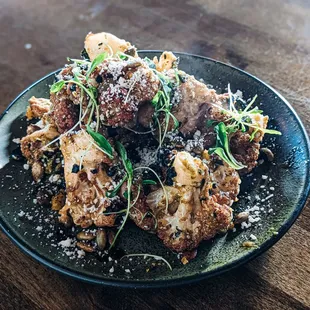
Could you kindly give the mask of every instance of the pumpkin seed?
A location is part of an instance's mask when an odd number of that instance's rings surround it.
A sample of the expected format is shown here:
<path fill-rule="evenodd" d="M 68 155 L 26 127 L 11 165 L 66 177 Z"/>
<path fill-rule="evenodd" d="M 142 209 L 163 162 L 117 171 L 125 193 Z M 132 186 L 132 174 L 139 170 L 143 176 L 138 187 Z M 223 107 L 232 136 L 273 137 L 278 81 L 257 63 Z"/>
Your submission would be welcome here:
<path fill-rule="evenodd" d="M 107 238 L 106 231 L 104 230 L 98 230 L 96 236 L 96 242 L 99 250 L 104 250 L 105 246 L 106 248 Z"/>
<path fill-rule="evenodd" d="M 240 212 L 240 213 L 236 215 L 234 222 L 236 224 L 241 224 L 243 222 L 247 221 L 249 216 L 249 213 L 247 212 Z"/>
<path fill-rule="evenodd" d="M 109 244 L 112 244 L 115 236 L 115 233 L 111 230 L 109 230 L 108 233 L 108 240 Z"/>
<path fill-rule="evenodd" d="M 254 247 L 256 247 L 255 243 L 251 241 L 246 241 L 244 242 L 243 242 L 242 246 L 245 247 L 249 248 Z"/>
<path fill-rule="evenodd" d="M 274 155 L 272 151 L 268 148 L 261 148 L 260 151 L 264 154 L 265 154 L 268 160 L 268 161 L 272 162 L 274 159 Z"/>
<path fill-rule="evenodd" d="M 92 245 L 82 242 L 77 242 L 76 245 L 78 247 L 86 252 L 90 252 L 88 253 L 94 252 L 94 247 Z"/>
<path fill-rule="evenodd" d="M 87 232 L 83 231 L 79 232 L 77 235 L 77 239 L 80 240 L 93 240 L 95 237 L 96 236 L 92 233 Z"/>

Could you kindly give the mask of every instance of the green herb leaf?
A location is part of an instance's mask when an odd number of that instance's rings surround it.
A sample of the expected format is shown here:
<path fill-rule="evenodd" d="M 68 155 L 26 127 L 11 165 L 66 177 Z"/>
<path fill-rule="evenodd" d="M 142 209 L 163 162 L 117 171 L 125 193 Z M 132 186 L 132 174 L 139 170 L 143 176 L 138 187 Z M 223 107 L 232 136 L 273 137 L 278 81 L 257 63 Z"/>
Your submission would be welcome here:
<path fill-rule="evenodd" d="M 206 121 L 206 127 L 209 128 L 215 126 L 218 122 L 216 120 L 212 120 L 210 119 Z"/>
<path fill-rule="evenodd" d="M 95 141 L 98 146 L 102 149 L 104 153 L 108 155 L 112 160 L 113 156 L 113 150 L 111 145 L 105 137 L 99 133 L 92 130 L 88 124 L 86 130 L 91 136 Z"/>
<path fill-rule="evenodd" d="M 151 102 L 153 105 L 154 106 L 156 107 L 159 106 L 160 100 L 163 95 L 163 93 L 160 89 L 160 91 L 158 91 L 154 97 Z"/>
<path fill-rule="evenodd" d="M 168 113 L 173 120 L 174 124 L 174 130 L 176 130 L 179 126 L 179 122 L 175 116 L 170 112 L 168 110 L 167 115 Z"/>
<path fill-rule="evenodd" d="M 122 60 L 128 60 L 128 56 L 127 56 L 123 54 L 119 54 L 119 58 Z"/>
<path fill-rule="evenodd" d="M 222 122 L 217 125 L 216 125 L 214 129 L 217 135 L 216 142 L 216 147 L 209 150 L 209 154 L 215 153 L 219 156 L 227 163 L 232 167 L 237 170 L 247 167 L 236 161 L 236 160 L 233 156 L 230 150 L 228 137 L 227 135 L 226 128 L 225 124 Z"/>
<path fill-rule="evenodd" d="M 281 135 L 283 134 L 279 131 L 270 129 L 264 129 L 263 132 L 265 133 L 277 135 Z"/>
<path fill-rule="evenodd" d="M 128 194 L 128 190 L 126 190 L 123 195 L 124 196 L 127 201 L 129 197 Z"/>
<path fill-rule="evenodd" d="M 156 181 L 152 180 L 143 180 L 142 183 L 144 185 L 155 185 L 158 183 Z"/>
<path fill-rule="evenodd" d="M 106 195 L 108 198 L 112 198 L 116 196 L 119 190 L 123 184 L 127 179 L 127 176 L 125 176 L 120 182 L 113 190 L 109 191 L 107 191 Z"/>
<path fill-rule="evenodd" d="M 256 133 L 260 130 L 259 129 L 255 129 L 252 133 L 250 137 L 250 142 L 252 142 L 255 137 Z"/>
<path fill-rule="evenodd" d="M 94 95 L 92 96 L 96 99 L 98 95 L 98 89 L 97 88 L 92 86 L 93 87 L 89 87 L 89 91 Z"/>
<path fill-rule="evenodd" d="M 61 80 L 57 82 L 52 85 L 50 89 L 50 93 L 56 93 L 60 91 L 64 86 L 65 85 L 65 81 L 63 80 Z"/>
<path fill-rule="evenodd" d="M 256 114 L 262 114 L 263 112 L 263 110 L 259 110 L 260 109 L 256 108 L 253 109 L 247 113 Z"/>
<path fill-rule="evenodd" d="M 128 158 L 127 156 L 127 152 L 124 146 L 118 141 L 116 143 L 116 148 L 118 152 L 122 159 L 124 167 L 128 175 L 128 178 L 132 179 L 133 175 L 133 167 L 131 162 Z"/>
<path fill-rule="evenodd" d="M 115 145 L 116 147 L 116 149 L 120 155 L 122 159 L 122 160 L 126 161 L 127 159 L 127 153 L 125 148 L 118 140 Z"/>
<path fill-rule="evenodd" d="M 104 53 L 100 54 L 93 60 L 89 69 L 86 75 L 86 78 L 88 78 L 90 74 L 94 71 L 94 69 L 106 59 L 108 55 L 105 51 Z"/>

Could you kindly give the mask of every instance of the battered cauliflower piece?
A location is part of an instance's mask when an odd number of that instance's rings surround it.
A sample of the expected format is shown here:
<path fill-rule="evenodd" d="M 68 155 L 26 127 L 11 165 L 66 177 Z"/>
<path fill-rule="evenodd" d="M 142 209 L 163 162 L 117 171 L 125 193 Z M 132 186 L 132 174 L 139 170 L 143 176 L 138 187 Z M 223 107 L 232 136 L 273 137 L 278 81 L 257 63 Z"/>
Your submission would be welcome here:
<path fill-rule="evenodd" d="M 263 131 L 259 130 L 256 132 L 252 140 L 251 136 L 255 129 L 250 127 L 247 132 L 243 132 L 239 131 L 235 132 L 230 138 L 230 148 L 233 155 L 238 162 L 240 162 L 247 167 L 239 171 L 241 174 L 248 173 L 254 168 L 256 167 L 260 151 L 260 143 L 262 140 L 264 135 Z M 260 114 L 254 114 L 250 116 L 253 124 L 261 128 L 266 129 L 268 121 L 268 116 L 264 116 Z"/>
<path fill-rule="evenodd" d="M 104 32 L 94 34 L 90 32 L 85 39 L 84 46 L 87 53 L 91 61 L 96 58 L 99 54 L 106 52 L 110 55 L 112 51 L 114 56 L 118 52 L 129 53 L 132 57 L 137 57 L 137 53 L 135 48 L 128 42 L 115 36 L 112 34 Z"/>
<path fill-rule="evenodd" d="M 107 59 L 103 62 L 92 75 L 97 81 L 99 76 L 101 81 L 98 87 L 98 101 L 100 105 L 100 118 L 103 123 L 110 126 L 128 126 L 136 124 L 134 120 L 139 107 L 143 102 L 152 100 L 155 95 L 158 91 L 160 82 L 157 76 L 147 65 L 144 61 L 138 58 L 134 60 Z"/>
<path fill-rule="evenodd" d="M 216 158 L 211 158 L 207 164 L 208 168 L 204 170 L 204 175 L 199 184 L 195 182 L 190 185 L 186 185 L 190 179 L 187 174 L 191 175 L 192 165 L 189 169 L 185 167 L 180 181 L 185 180 L 183 184 L 179 182 L 174 187 L 166 186 L 165 188 L 168 199 L 168 207 L 166 210 L 166 197 L 163 189 L 161 188 L 149 194 L 146 201 L 157 220 L 157 236 L 164 241 L 164 245 L 177 252 L 189 251 L 195 249 L 202 240 L 207 240 L 213 238 L 216 234 L 226 232 L 231 225 L 232 217 L 232 210 L 230 207 L 235 200 L 239 192 L 240 178 L 237 172 L 226 164 L 218 165 L 213 162 Z"/>
<path fill-rule="evenodd" d="M 199 158 L 195 158 L 191 156 L 188 152 L 183 151 L 176 154 L 175 159 L 174 158 L 173 166 L 177 175 L 173 180 L 179 185 L 188 185 L 196 187 L 200 185 L 202 181 L 206 176 L 206 168 L 207 168 Z"/>
<path fill-rule="evenodd" d="M 198 130 L 204 132 L 206 128 L 206 119 L 212 119 L 218 121 L 223 121 L 226 117 L 221 111 L 220 107 L 226 102 L 228 96 L 224 94 L 217 94 L 215 90 L 209 88 L 203 83 L 196 80 L 194 76 L 186 75 L 186 79 L 185 82 L 180 84 L 178 91 L 180 99 L 179 103 L 173 108 L 171 112 L 181 124 L 179 131 L 186 136 L 191 135 Z M 173 128 L 172 120 L 171 122 L 171 128 Z M 173 71 L 171 74 L 175 74 Z"/>
<path fill-rule="evenodd" d="M 222 113 L 220 107 L 227 102 L 228 95 L 224 94 L 217 94 L 215 90 L 209 88 L 203 83 L 196 80 L 194 76 L 184 74 L 184 82 L 181 83 L 175 92 L 175 103 L 171 111 L 174 116 L 180 123 L 179 131 L 186 137 L 193 135 L 198 130 L 204 133 L 206 130 L 206 120 L 210 119 L 218 121 L 223 121 L 229 117 Z M 138 118 L 138 123 L 145 127 L 149 127 L 152 122 L 152 116 L 154 112 L 154 108 L 151 103 L 146 103 L 139 109 Z M 175 79 L 175 69 L 166 71 L 166 75 L 169 76 L 172 80 Z M 174 122 L 171 117 L 168 129 L 171 130 L 174 128 Z"/>
<path fill-rule="evenodd" d="M 157 70 L 161 72 L 163 71 L 167 71 L 173 68 L 177 65 L 177 58 L 172 52 L 168 52 L 166 51 L 162 53 L 159 60 L 158 59 L 156 55 L 153 59 L 154 64 L 155 62 L 156 70 Z"/>
<path fill-rule="evenodd" d="M 104 164 L 108 165 L 112 162 L 106 155 L 91 143 L 92 139 L 86 132 L 79 131 L 77 133 L 66 135 L 61 138 L 61 146 L 60 148 L 64 158 L 64 171 L 66 186 L 66 204 L 59 212 L 60 216 L 59 221 L 66 224 L 70 221 L 70 215 L 74 223 L 85 229 L 93 224 L 100 227 L 109 226 L 113 226 L 115 221 L 115 215 L 104 215 L 103 213 L 111 204 L 111 200 L 106 197 L 106 193 L 111 183 L 111 178 L 105 173 Z M 83 157 L 82 169 L 79 169 L 80 163 Z"/>
<path fill-rule="evenodd" d="M 29 105 L 26 112 L 26 116 L 28 120 L 30 120 L 34 118 L 39 118 L 41 119 L 44 115 L 50 111 L 52 103 L 51 102 L 49 99 L 41 98 L 37 98 L 33 96 L 29 99 Z"/>
<path fill-rule="evenodd" d="M 54 151 L 56 147 L 54 144 L 48 147 L 44 147 L 60 135 L 55 125 L 51 124 L 47 124 L 46 126 L 41 129 L 37 130 L 26 136 L 21 139 L 21 150 L 23 154 L 26 158 L 30 164 L 32 164 L 40 159 L 45 151 Z"/>

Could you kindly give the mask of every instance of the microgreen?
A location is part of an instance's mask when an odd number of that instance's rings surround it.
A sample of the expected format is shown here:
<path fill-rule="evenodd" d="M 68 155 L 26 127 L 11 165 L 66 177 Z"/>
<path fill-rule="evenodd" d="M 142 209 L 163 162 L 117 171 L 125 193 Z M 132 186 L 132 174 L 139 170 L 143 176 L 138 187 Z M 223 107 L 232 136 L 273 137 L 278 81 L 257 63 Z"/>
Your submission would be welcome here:
<path fill-rule="evenodd" d="M 214 153 L 216 154 L 223 160 L 233 168 L 237 170 L 242 169 L 247 167 L 236 161 L 236 160 L 233 156 L 230 150 L 228 137 L 227 135 L 226 128 L 225 124 L 222 122 L 220 123 L 214 127 L 214 129 L 217 135 L 216 140 L 216 145 L 214 148 L 210 148 L 209 150 L 209 154 L 213 154 Z"/>
<path fill-rule="evenodd" d="M 160 184 L 163 190 L 164 196 L 165 196 L 166 208 L 166 212 L 168 209 L 168 195 L 166 189 L 159 176 L 152 168 L 144 166 L 142 166 L 135 168 L 134 171 L 139 170 L 148 170 L 152 172 L 158 180 L 158 181 Z"/>
<path fill-rule="evenodd" d="M 212 127 L 219 122 L 215 121 L 217 120 L 212 120 L 210 119 L 206 121 L 206 127 L 208 128 Z"/>
<path fill-rule="evenodd" d="M 172 108 L 171 98 L 174 88 L 180 84 L 180 80 L 177 69 L 175 72 L 175 76 L 176 82 L 172 82 L 170 78 L 162 73 L 156 70 L 156 66 L 153 61 L 146 57 L 144 60 L 152 71 L 156 74 L 161 84 L 161 89 L 156 93 L 151 102 L 155 110 L 153 116 L 153 120 L 157 123 L 158 127 L 159 141 L 159 145 L 158 150 L 162 145 L 168 130 L 169 122 L 170 118 L 172 118 L 174 123 L 174 129 L 177 129 L 179 126 L 179 122 L 171 112 Z M 162 132 L 161 124 L 159 120 L 161 113 L 164 113 L 164 131 Z"/>
<path fill-rule="evenodd" d="M 158 183 L 153 180 L 143 180 L 142 183 L 144 185 L 155 185 Z"/>
<path fill-rule="evenodd" d="M 113 241 L 110 246 L 110 250 L 113 247 L 118 236 L 122 230 L 129 216 L 131 206 L 131 194 L 133 178 L 133 168 L 132 164 L 128 158 L 126 150 L 124 146 L 118 141 L 117 141 L 115 145 L 117 151 L 121 158 L 124 168 L 126 172 L 127 186 L 127 207 L 125 216 L 122 223 L 113 240 Z"/>
<path fill-rule="evenodd" d="M 127 175 L 126 175 L 113 190 L 109 191 L 107 191 L 106 195 L 108 198 L 112 198 L 116 196 L 119 190 L 123 184 L 127 179 Z"/>
<path fill-rule="evenodd" d="M 152 60 L 147 57 L 146 56 L 143 60 L 146 62 L 149 67 L 149 68 L 154 69 L 156 69 L 156 65 L 155 64 Z"/>
<path fill-rule="evenodd" d="M 58 81 L 52 85 L 50 89 L 50 93 L 56 93 L 60 91 L 64 86 L 65 85 L 65 81 L 64 80 L 60 80 Z"/>
<path fill-rule="evenodd" d="M 234 103 L 232 94 L 230 89 L 230 85 L 228 85 L 229 101 L 229 109 L 226 109 L 221 106 L 214 104 L 213 105 L 220 109 L 224 113 L 230 117 L 224 122 L 228 123 L 226 125 L 227 133 L 232 133 L 238 131 L 236 130 L 241 130 L 242 132 L 246 132 L 248 127 L 252 128 L 255 130 L 257 130 L 253 136 L 250 138 L 253 139 L 257 131 L 260 131 L 267 134 L 281 135 L 282 133 L 276 130 L 268 129 L 263 128 L 253 122 L 251 116 L 255 114 L 261 114 L 264 112 L 256 107 L 252 108 L 253 105 L 256 100 L 257 96 L 256 94 L 248 105 L 242 110 L 237 110 Z"/>
<path fill-rule="evenodd" d="M 89 135 L 93 138 L 96 143 L 108 157 L 112 159 L 113 157 L 113 150 L 111 145 L 105 137 L 99 133 L 92 130 L 89 125 L 87 125 L 86 130 Z"/>
<path fill-rule="evenodd" d="M 87 72 L 86 77 L 86 79 L 88 79 L 90 74 L 94 71 L 96 67 L 104 61 L 108 56 L 109 55 L 105 52 L 101 54 L 100 54 L 97 56 L 96 57 L 92 62 L 90 67 Z"/>

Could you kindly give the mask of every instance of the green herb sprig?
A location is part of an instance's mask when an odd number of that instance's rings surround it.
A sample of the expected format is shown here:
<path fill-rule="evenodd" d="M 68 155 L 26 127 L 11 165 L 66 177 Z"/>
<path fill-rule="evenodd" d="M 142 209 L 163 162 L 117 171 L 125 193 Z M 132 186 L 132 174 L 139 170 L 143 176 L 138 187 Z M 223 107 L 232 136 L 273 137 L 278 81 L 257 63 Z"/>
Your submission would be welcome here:
<path fill-rule="evenodd" d="M 113 149 L 111 145 L 107 139 L 102 135 L 99 133 L 92 130 L 88 124 L 86 127 L 87 134 L 88 133 L 93 138 L 96 143 L 107 156 L 111 159 L 113 159 Z"/>
<path fill-rule="evenodd" d="M 214 129 L 217 135 L 216 140 L 216 145 L 215 147 L 208 150 L 209 154 L 213 154 L 214 153 L 218 155 L 219 157 L 233 168 L 237 170 L 239 170 L 247 167 L 236 161 L 236 160 L 233 156 L 230 150 L 229 144 L 229 140 L 227 134 L 227 129 L 224 123 L 222 122 L 220 123 L 214 127 Z"/>
<path fill-rule="evenodd" d="M 133 178 L 133 168 L 132 164 L 128 158 L 126 150 L 124 146 L 118 141 L 117 141 L 115 145 L 117 151 L 121 158 L 124 168 L 126 172 L 127 186 L 127 207 L 124 219 L 114 238 L 112 243 L 111 244 L 109 250 L 113 247 L 118 236 L 122 230 L 129 216 L 131 205 L 131 193 Z"/>
<path fill-rule="evenodd" d="M 86 79 L 88 79 L 90 74 L 94 71 L 96 67 L 100 64 L 108 57 L 108 53 L 107 52 L 103 52 L 105 53 L 100 54 L 97 56 L 96 57 L 92 62 L 86 74 Z"/>
<path fill-rule="evenodd" d="M 229 109 L 226 109 L 221 106 L 213 104 L 222 111 L 222 113 L 226 114 L 230 117 L 225 121 L 226 125 L 227 133 L 232 133 L 241 130 L 242 132 L 246 132 L 248 127 L 255 129 L 252 134 L 250 139 L 253 140 L 257 132 L 260 131 L 267 134 L 281 135 L 281 132 L 276 130 L 270 129 L 261 128 L 256 124 L 251 121 L 251 116 L 255 114 L 261 114 L 264 112 L 256 107 L 252 108 L 257 98 L 256 94 L 244 110 L 237 110 L 234 103 L 233 96 L 230 89 L 230 85 L 228 85 L 229 103 Z"/>
<path fill-rule="evenodd" d="M 167 134 L 170 118 L 172 118 L 174 123 L 174 130 L 179 127 L 179 122 L 171 112 L 172 109 L 171 98 L 173 92 L 174 86 L 171 80 L 166 76 L 159 72 L 155 69 L 152 69 L 153 71 L 158 77 L 161 83 L 162 89 L 158 91 L 154 97 L 151 102 L 155 109 L 153 117 L 158 125 L 159 129 L 159 148 L 161 147 Z M 162 133 L 161 125 L 159 120 L 160 116 L 160 113 L 164 113 L 165 117 L 164 118 L 164 132 Z"/>

